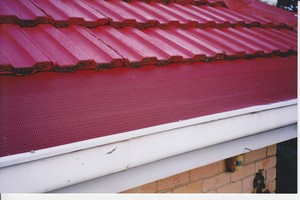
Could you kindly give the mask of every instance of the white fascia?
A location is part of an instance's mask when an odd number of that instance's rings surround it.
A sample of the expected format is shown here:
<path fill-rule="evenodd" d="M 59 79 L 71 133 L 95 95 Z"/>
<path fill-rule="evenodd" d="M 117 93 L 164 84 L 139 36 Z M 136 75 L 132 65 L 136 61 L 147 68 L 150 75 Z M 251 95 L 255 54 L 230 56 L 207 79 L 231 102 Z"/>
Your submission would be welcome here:
<path fill-rule="evenodd" d="M 53 191 L 53 193 L 117 193 L 139 186 L 190 170 L 196 168 L 231 157 L 249 152 L 258 149 L 285 141 L 297 137 L 297 125 L 295 124 L 281 128 L 257 134 L 223 143 L 203 148 L 190 152 L 171 157 L 147 164 L 136 167 L 123 171 L 102 177 L 81 183 Z"/>
<path fill-rule="evenodd" d="M 70 186 L 115 173 L 134 168 L 189 152 L 235 140 L 245 137 L 295 124 L 297 123 L 297 99 L 277 103 L 246 108 L 172 123 L 157 126 L 84 141 L 31 152 L 14 155 L 0 158 L 0 192 L 47 192 Z M 229 146 L 226 148 L 233 148 Z"/>

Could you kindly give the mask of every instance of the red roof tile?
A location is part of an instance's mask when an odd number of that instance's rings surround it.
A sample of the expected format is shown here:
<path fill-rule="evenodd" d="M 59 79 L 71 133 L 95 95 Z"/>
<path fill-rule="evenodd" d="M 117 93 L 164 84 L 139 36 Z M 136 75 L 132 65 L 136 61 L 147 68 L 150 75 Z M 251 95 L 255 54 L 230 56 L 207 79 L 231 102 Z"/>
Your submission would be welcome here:
<path fill-rule="evenodd" d="M 262 56 L 296 54 L 297 47 L 296 43 L 297 39 L 296 33 L 282 29 L 268 29 L 237 27 L 239 28 L 225 28 L 221 29 L 211 28 L 202 29 L 194 28 L 185 29 L 175 28 L 171 28 L 164 30 L 153 28 L 148 28 L 144 30 L 140 30 L 130 27 L 119 29 L 107 26 L 101 26 L 90 30 L 80 26 L 73 26 L 66 28 L 56 28 L 50 25 L 39 25 L 35 27 L 27 28 L 21 28 L 16 25 L 0 25 L 0 44 L 7 59 L 0 61 L 0 72 L 5 74 L 12 73 L 16 74 L 21 73 L 31 73 L 35 71 L 48 71 L 51 64 L 53 70 L 72 71 L 77 69 L 96 68 L 102 68 L 124 66 L 163 65 L 174 62 L 189 62 L 225 59 L 245 58 L 249 57 Z M 19 57 L 16 61 L 15 55 L 12 51 L 16 52 Z M 11 71 L 6 71 L 8 65 L 12 67 Z"/>
<path fill-rule="evenodd" d="M 5 0 L 1 1 L 2 7 L 0 10 L 0 23 L 14 23 L 23 26 L 31 26 L 42 23 L 51 23 L 58 27 L 73 25 L 82 25 L 88 27 L 93 27 L 108 24 L 114 27 L 134 26 L 140 28 L 144 28 L 150 26 L 157 26 L 161 28 L 165 28 L 171 25 L 185 27 L 224 27 L 240 25 L 245 26 L 260 26 L 273 27 L 284 26 L 276 21 L 269 20 L 267 16 L 256 15 L 250 14 L 253 12 L 238 10 L 233 11 L 229 9 L 223 4 L 219 4 L 209 3 L 205 1 L 198 5 L 193 1 L 189 1 L 185 4 L 172 3 L 164 4 L 161 1 L 155 2 L 132 1 L 128 2 L 117 0 L 104 1 L 84 0 L 65 1 L 47 0 L 40 1 L 38 0 Z"/>
<path fill-rule="evenodd" d="M 287 26 L 297 30 L 297 18 L 296 14 L 292 12 L 288 12 L 282 9 L 276 8 L 278 7 L 270 6 L 268 5 L 255 0 L 240 0 L 240 5 L 237 5 L 237 2 L 234 0 L 224 0 L 224 3 L 225 1 L 227 7 L 235 12 L 237 11 L 238 12 L 249 13 L 254 16 L 258 16 L 271 22 L 278 25 Z"/>
<path fill-rule="evenodd" d="M 123 132 L 236 109 L 297 98 L 297 36 L 295 23 L 297 19 L 293 14 L 249 0 L 242 0 L 237 4 L 232 4 L 232 0 L 217 1 L 193 0 L 119 1 L 115 0 L 103 1 L 77 0 L 72 1 L 2 0 L 0 4 L 0 139 L 1 146 L 0 156 L 5 156 Z M 75 73 L 53 73 L 56 72 L 75 71 L 79 69 L 110 69 L 100 71 L 82 70 Z M 25 75 L 43 71 L 32 76 L 14 77 L 6 74 Z M 136 69 L 127 67 L 144 66 Z"/>
<path fill-rule="evenodd" d="M 42 10 L 38 8 L 28 0 L 1 0 L 0 3 L 0 23 L 6 23 L 10 24 L 15 23 L 19 24 L 23 26 L 31 26 L 42 23 L 49 23 L 49 18 Z"/>
<path fill-rule="evenodd" d="M 35 5 L 50 17 L 52 23 L 58 26 L 64 26 L 74 24 L 83 25 L 89 27 L 94 27 L 98 25 L 103 25 L 108 23 L 108 18 L 103 15 L 99 12 L 95 10 L 88 5 L 83 1 L 79 0 L 71 1 L 64 1 L 50 0 L 44 1 L 36 0 L 32 0 L 32 3 Z"/>

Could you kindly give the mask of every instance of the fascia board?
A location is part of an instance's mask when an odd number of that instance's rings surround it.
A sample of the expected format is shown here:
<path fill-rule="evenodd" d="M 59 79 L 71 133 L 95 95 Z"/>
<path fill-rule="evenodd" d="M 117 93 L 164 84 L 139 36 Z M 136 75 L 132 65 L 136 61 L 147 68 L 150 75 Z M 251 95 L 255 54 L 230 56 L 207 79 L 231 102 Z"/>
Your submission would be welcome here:
<path fill-rule="evenodd" d="M 139 186 L 161 179 L 177 174 L 215 162 L 234 156 L 246 153 L 268 146 L 292 139 L 297 137 L 297 125 L 296 124 L 253 135 L 223 143 L 203 148 L 190 152 L 164 159 L 144 165 L 133 168 L 106 176 L 102 177 L 78 184 L 52 191 L 54 193 L 117 193 Z"/>

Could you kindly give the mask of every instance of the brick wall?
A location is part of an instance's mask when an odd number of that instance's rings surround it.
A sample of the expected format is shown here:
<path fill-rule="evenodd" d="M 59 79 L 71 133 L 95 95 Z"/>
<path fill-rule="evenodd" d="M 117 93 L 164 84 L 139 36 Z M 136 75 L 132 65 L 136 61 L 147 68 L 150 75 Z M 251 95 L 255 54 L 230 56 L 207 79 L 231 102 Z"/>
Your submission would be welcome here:
<path fill-rule="evenodd" d="M 231 173 L 226 171 L 226 160 L 219 161 L 208 165 L 193 169 L 182 173 L 153 182 L 122 192 L 123 193 L 253 193 L 253 180 L 258 169 L 263 169 L 265 178 L 266 188 L 272 192 L 275 192 L 276 186 L 276 144 L 268 147 L 249 152 L 244 155 L 244 164 L 241 170 Z"/>

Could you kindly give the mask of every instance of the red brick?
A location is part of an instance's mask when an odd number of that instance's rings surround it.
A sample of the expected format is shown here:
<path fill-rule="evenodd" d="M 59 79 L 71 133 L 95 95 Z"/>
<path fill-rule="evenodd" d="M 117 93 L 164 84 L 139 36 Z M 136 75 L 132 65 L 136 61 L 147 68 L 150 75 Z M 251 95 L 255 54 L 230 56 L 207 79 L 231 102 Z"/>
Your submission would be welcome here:
<path fill-rule="evenodd" d="M 251 193 L 253 189 L 253 182 L 255 175 L 248 177 L 243 179 L 242 182 L 242 188 L 243 192 L 249 192 Z"/>
<path fill-rule="evenodd" d="M 191 183 L 187 185 L 174 189 L 173 188 L 173 193 L 199 193 L 203 192 L 203 183 L 202 181 L 198 181 L 198 182 Z"/>
<path fill-rule="evenodd" d="M 245 164 L 246 164 L 262 159 L 266 157 L 266 148 L 262 148 L 262 149 L 255 150 L 245 154 Z"/>
<path fill-rule="evenodd" d="M 246 189 L 248 190 L 243 190 L 242 193 L 248 194 L 253 193 L 253 189 Z"/>
<path fill-rule="evenodd" d="M 156 192 L 156 182 L 152 182 L 152 183 L 147 184 L 134 188 L 132 188 L 130 193 L 152 193 Z"/>
<path fill-rule="evenodd" d="M 271 168 L 266 171 L 266 182 L 271 182 L 275 180 L 276 178 L 276 168 L 274 167 L 275 168 Z"/>
<path fill-rule="evenodd" d="M 214 163 L 201 167 L 191 170 L 190 171 L 190 179 L 191 181 L 195 181 L 212 176 L 217 174 L 219 170 L 219 165 L 217 161 L 216 163 Z"/>
<path fill-rule="evenodd" d="M 272 193 L 274 193 L 276 189 L 276 181 L 271 182 L 266 184 L 266 189 L 267 189 Z"/>
<path fill-rule="evenodd" d="M 132 189 L 128 189 L 130 190 L 126 190 L 119 193 L 133 193 Z"/>
<path fill-rule="evenodd" d="M 227 168 L 226 164 L 226 160 L 223 160 L 218 162 L 219 164 L 219 173 L 226 172 L 226 168 Z"/>
<path fill-rule="evenodd" d="M 217 193 L 241 193 L 242 191 L 242 182 L 240 181 L 236 182 L 234 182 L 230 184 L 217 189 Z"/>
<path fill-rule="evenodd" d="M 217 187 L 225 185 L 225 184 L 230 182 L 230 174 L 228 173 L 224 173 L 219 175 L 218 175 L 204 180 L 203 185 L 203 190 L 206 191 L 210 190 L 211 189 L 217 188 Z"/>
<path fill-rule="evenodd" d="M 276 156 L 272 156 L 274 157 L 270 157 L 261 161 L 259 161 L 256 163 L 255 164 L 255 171 L 259 171 L 257 170 L 262 169 L 266 170 L 270 168 L 272 168 L 276 166 Z"/>
<path fill-rule="evenodd" d="M 188 182 L 189 182 L 189 173 L 188 171 L 163 179 L 157 181 L 157 189 L 158 191 L 170 189 L 174 187 L 182 185 Z"/>
<path fill-rule="evenodd" d="M 277 145 L 276 144 L 274 145 L 268 146 L 267 149 L 267 156 L 271 156 L 276 155 L 277 151 Z"/>
<path fill-rule="evenodd" d="M 173 190 L 171 188 L 170 190 L 166 190 L 157 192 L 158 193 L 173 193 Z"/>
<path fill-rule="evenodd" d="M 253 174 L 255 173 L 254 168 L 254 164 L 250 164 L 250 165 L 243 166 L 240 171 L 236 171 L 232 173 L 231 174 L 231 181 L 235 181 L 243 178 Z"/>
<path fill-rule="evenodd" d="M 205 193 L 217 193 L 217 190 L 210 190 Z"/>

